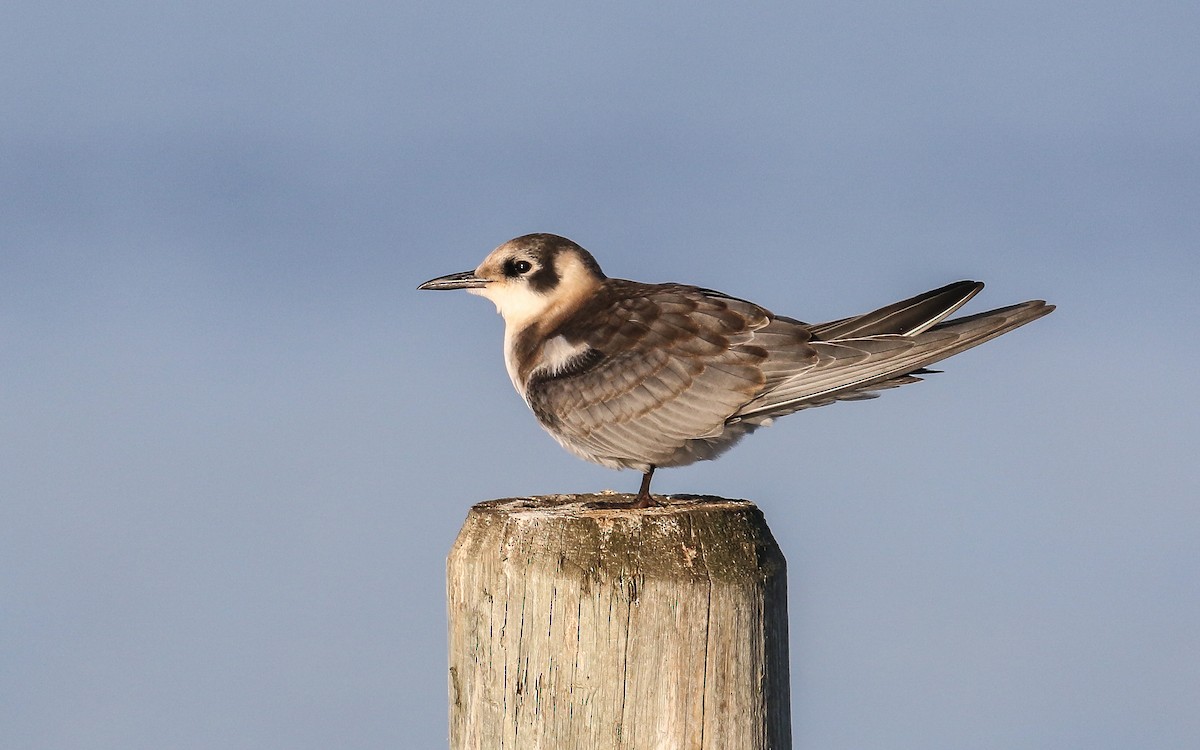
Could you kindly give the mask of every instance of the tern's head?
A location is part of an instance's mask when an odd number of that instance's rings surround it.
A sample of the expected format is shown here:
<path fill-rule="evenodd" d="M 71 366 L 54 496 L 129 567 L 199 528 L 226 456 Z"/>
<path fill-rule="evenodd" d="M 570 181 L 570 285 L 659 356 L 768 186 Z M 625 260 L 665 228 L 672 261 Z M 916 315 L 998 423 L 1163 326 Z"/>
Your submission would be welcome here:
<path fill-rule="evenodd" d="M 558 312 L 566 313 L 573 309 L 590 295 L 605 277 L 597 262 L 587 251 L 569 239 L 551 234 L 530 234 L 508 241 L 491 252 L 475 270 L 436 278 L 422 284 L 417 288 L 431 290 L 463 289 L 490 299 L 510 327 L 520 329 L 536 321 L 550 321 Z"/>

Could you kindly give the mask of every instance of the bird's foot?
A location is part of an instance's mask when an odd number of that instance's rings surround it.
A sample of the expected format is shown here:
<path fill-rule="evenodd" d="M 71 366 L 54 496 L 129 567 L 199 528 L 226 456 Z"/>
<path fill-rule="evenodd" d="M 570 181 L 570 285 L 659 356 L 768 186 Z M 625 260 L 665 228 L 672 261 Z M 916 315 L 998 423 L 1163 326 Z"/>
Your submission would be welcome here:
<path fill-rule="evenodd" d="M 649 492 L 650 484 L 655 468 L 652 464 L 644 473 L 638 493 L 632 502 L 626 503 L 617 503 L 601 501 L 587 504 L 593 508 L 618 509 L 635 509 L 639 510 L 654 507 L 661 507 L 666 504 L 656 499 Z"/>
<path fill-rule="evenodd" d="M 662 501 L 655 499 L 650 493 L 646 492 L 637 494 L 635 499 L 628 507 L 635 509 L 645 509 L 651 507 L 660 507 L 666 505 Z"/>

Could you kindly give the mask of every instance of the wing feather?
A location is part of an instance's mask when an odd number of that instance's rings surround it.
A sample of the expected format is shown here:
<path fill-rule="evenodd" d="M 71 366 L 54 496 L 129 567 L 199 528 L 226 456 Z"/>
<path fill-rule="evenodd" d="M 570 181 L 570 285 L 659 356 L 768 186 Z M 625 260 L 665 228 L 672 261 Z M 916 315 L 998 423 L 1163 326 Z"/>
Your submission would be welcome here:
<path fill-rule="evenodd" d="M 764 392 L 739 410 L 732 420 L 748 420 L 772 418 L 802 409 L 843 400 L 875 397 L 873 391 L 919 380 L 912 374 L 926 366 L 984 342 L 1049 313 L 1054 308 L 1041 301 L 1032 301 L 938 324 L 916 336 L 884 335 L 835 341 L 814 341 L 811 345 L 820 358 L 814 367 L 786 380 L 774 389 Z"/>
<path fill-rule="evenodd" d="M 890 305 L 865 314 L 827 323 L 815 325 L 810 328 L 814 336 L 821 339 L 830 340 L 886 334 L 916 335 L 930 328 L 947 317 L 967 302 L 984 287 L 984 283 L 973 281 L 959 281 Z"/>
<path fill-rule="evenodd" d="M 709 290 L 679 285 L 649 285 L 608 278 L 598 293 L 564 323 L 544 336 L 561 336 L 569 345 L 587 353 L 580 365 L 557 372 L 534 371 L 525 385 L 524 395 L 537 416 L 562 445 L 587 459 L 615 467 L 640 468 L 679 465 L 715 456 L 757 426 L 794 411 L 846 400 L 875 398 L 879 391 L 919 380 L 927 366 L 1049 313 L 1054 307 L 1035 301 L 948 321 L 943 320 L 979 291 L 981 284 L 964 280 L 857 317 L 813 326 L 770 313 L 757 305 Z"/>
<path fill-rule="evenodd" d="M 761 366 L 769 357 L 768 350 L 754 344 L 755 332 L 771 323 L 771 314 L 752 303 L 679 285 L 644 285 L 610 279 L 592 311 L 586 307 L 562 330 L 553 332 L 573 343 L 582 342 L 603 354 L 591 368 L 567 377 L 535 376 L 525 391 L 533 411 L 567 444 L 622 466 L 669 465 L 690 441 L 721 435 L 728 417 L 757 395 L 767 382 Z"/>

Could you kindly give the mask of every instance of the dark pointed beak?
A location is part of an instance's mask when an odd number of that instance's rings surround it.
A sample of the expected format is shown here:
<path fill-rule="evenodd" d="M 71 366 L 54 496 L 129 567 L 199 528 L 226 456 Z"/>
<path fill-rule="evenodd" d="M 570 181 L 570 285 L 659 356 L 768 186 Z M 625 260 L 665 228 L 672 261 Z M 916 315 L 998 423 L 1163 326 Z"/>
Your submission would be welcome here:
<path fill-rule="evenodd" d="M 490 281 L 476 276 L 473 270 L 448 275 L 429 280 L 418 286 L 418 290 L 445 290 L 479 288 L 487 285 Z"/>

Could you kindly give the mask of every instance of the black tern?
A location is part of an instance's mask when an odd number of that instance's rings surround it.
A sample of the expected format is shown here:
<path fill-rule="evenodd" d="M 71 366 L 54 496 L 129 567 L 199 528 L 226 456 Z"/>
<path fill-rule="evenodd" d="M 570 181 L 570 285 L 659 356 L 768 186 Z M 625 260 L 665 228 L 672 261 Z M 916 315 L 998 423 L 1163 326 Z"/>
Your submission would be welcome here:
<path fill-rule="evenodd" d="M 633 508 L 656 504 L 648 490 L 655 468 L 680 466 L 718 457 L 748 433 L 780 416 L 837 401 L 873 398 L 881 390 L 919 381 L 930 365 L 1046 315 L 1055 308 L 1040 299 L 945 321 L 983 287 L 979 281 L 960 281 L 862 315 L 814 325 L 774 314 L 751 302 L 713 290 L 673 283 L 649 284 L 607 277 L 591 254 L 569 239 L 551 234 L 530 234 L 508 241 L 491 252 L 475 270 L 435 278 L 418 286 L 423 290 L 464 289 L 492 300 L 505 321 L 505 362 L 512 382 L 544 428 L 564 447 L 581 458 L 612 468 L 632 468 L 644 474 Z"/>

